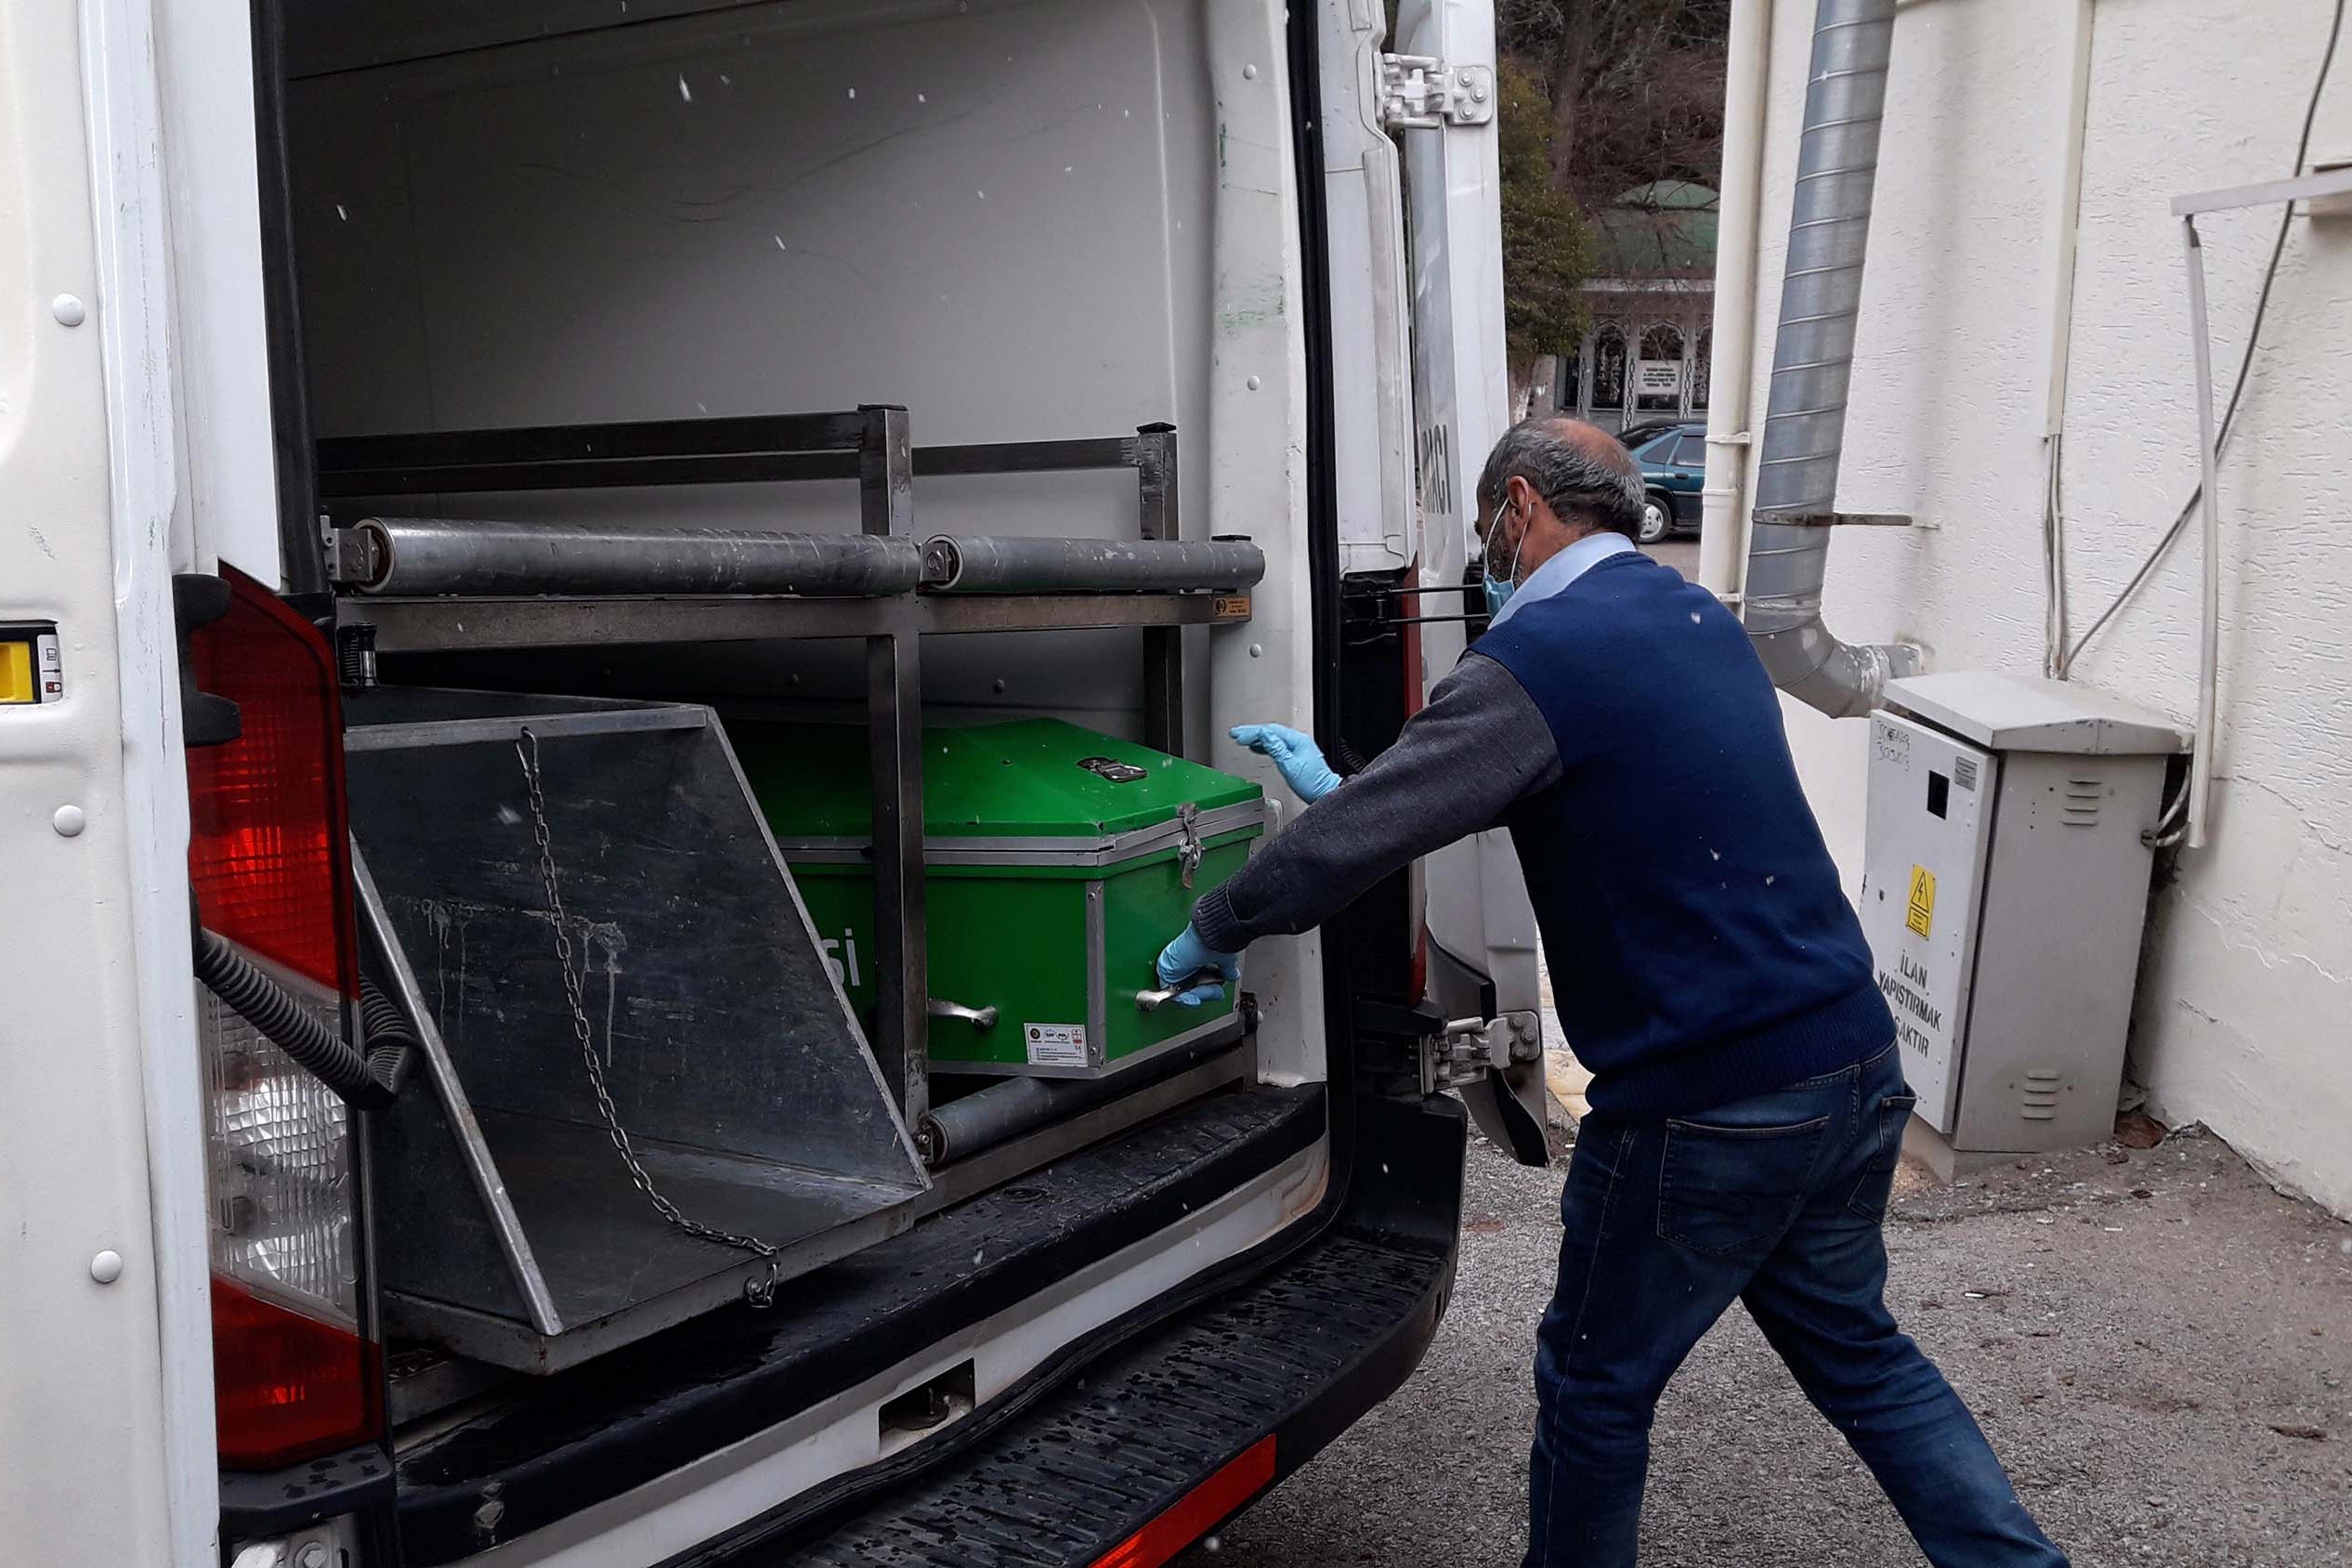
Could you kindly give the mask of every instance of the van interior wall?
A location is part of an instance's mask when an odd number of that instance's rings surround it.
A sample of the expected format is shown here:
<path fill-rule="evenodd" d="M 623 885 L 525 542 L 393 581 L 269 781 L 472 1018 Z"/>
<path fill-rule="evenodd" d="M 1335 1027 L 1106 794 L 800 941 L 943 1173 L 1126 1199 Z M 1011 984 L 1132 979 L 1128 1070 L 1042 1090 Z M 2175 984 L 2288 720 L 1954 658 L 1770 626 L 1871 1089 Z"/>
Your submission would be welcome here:
<path fill-rule="evenodd" d="M 1185 7 L 1062 5 L 997 7 L 879 27 L 817 5 L 685 19 L 302 80 L 292 96 L 296 197 L 316 422 L 320 435 L 691 417 L 906 403 L 918 445 L 1120 434 L 1155 420 L 1205 432 L 1210 159 L 1196 18 Z M 1132 734 L 1141 710 L 1139 634 L 975 638 L 927 661 L 926 697 L 939 715 L 1013 706 Z M 443 499 L 460 516 L 612 517 L 818 531 L 857 527 L 855 488 L 843 483 Z M 926 479 L 915 498 L 922 531 L 1117 537 L 1135 529 L 1131 474 Z M 615 660 L 626 684 L 705 694 L 851 699 L 863 665 L 851 645 L 791 644 Z"/>
<path fill-rule="evenodd" d="M 1259 766 L 1222 739 L 1224 726 L 1252 717 L 1312 725 L 1296 226 L 1279 5 L 1264 0 L 930 0 L 882 6 L 830 0 L 713 7 L 699 0 L 573 5 L 483 8 L 430 0 L 287 0 L 289 137 L 313 417 L 320 437 L 907 405 L 916 446 L 1124 435 L 1157 420 L 1179 428 L 1181 534 L 1249 533 L 1270 556 L 1250 627 L 1185 634 L 1194 752 L 1236 772 Z M 923 651 L 925 717 L 934 722 L 1044 712 L 1130 737 L 1141 732 L 1141 634 L 1108 632 L 932 639 Z M 618 651 L 482 672 L 502 686 L 589 670 L 606 688 L 853 713 L 864 671 L 856 644 L 811 642 Z M 816 484 L 421 498 L 401 504 L 458 516 L 606 518 L 815 531 L 858 528 L 854 486 Z M 915 490 L 916 532 L 1132 538 L 1135 477 L 1114 473 L 922 479 Z M 1298 999 L 1261 1044 L 1281 1069 L 1319 1077 L 1320 1007 L 1311 937 L 1254 964 L 1252 981 Z"/>

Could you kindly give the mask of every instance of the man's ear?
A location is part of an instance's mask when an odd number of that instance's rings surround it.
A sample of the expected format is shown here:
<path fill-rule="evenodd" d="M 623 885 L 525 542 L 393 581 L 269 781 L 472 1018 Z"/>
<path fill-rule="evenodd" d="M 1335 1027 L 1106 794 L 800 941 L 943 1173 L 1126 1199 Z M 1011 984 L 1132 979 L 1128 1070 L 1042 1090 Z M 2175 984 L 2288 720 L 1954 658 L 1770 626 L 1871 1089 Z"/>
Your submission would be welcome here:
<path fill-rule="evenodd" d="M 1536 499 L 1532 485 L 1522 475 L 1513 475 L 1507 480 L 1506 496 L 1522 529 L 1534 521 L 1534 504 Z"/>

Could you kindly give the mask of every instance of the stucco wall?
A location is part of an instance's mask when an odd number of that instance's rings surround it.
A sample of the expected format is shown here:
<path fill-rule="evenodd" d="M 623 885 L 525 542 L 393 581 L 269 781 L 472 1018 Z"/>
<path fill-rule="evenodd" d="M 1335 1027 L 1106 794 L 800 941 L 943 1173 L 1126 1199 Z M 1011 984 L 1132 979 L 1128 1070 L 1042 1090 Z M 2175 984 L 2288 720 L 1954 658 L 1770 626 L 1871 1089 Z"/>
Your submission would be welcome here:
<path fill-rule="evenodd" d="M 2133 1034 L 2133 1067 L 2170 1118 L 2203 1120 L 2283 1181 L 2352 1213 L 2352 223 L 2295 221 L 2225 471 L 2222 722 L 2213 837 L 2156 895 Z M 1914 0 L 1900 15 L 1840 503 L 1849 510 L 1911 513 L 1922 527 L 1840 531 L 1829 574 L 1825 617 L 1842 637 L 1918 641 L 1936 668 L 2042 672 L 2045 610 L 2041 517 L 2074 7 L 2058 0 Z M 2076 634 L 2107 605 L 2193 490 L 2196 469 L 2186 294 L 2173 194 L 2286 176 L 2329 20 L 2330 0 L 2266 0 L 2258 26 L 2238 0 L 2100 0 L 2090 36 L 2090 85 L 2065 392 L 2063 483 Z M 2193 534 L 2079 660 L 2073 677 L 2189 720 L 2195 709 L 2197 562 Z M 1753 407 L 1763 405 L 1812 6 L 1780 0 L 1775 17 Z M 1860 874 L 1863 726 L 1791 708 L 1790 730 L 1809 787 L 1849 882 Z M 2276 208 L 2206 221 L 2217 375 L 2234 374 L 2279 214 Z M 2313 157 L 2352 156 L 2352 57 L 2322 102 Z"/>

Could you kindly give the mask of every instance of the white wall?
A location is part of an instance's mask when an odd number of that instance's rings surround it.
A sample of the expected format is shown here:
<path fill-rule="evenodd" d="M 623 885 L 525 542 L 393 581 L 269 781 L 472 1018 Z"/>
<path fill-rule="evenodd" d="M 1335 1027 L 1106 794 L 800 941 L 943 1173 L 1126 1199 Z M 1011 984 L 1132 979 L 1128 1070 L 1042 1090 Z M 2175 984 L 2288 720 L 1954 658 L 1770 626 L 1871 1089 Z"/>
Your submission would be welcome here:
<path fill-rule="evenodd" d="M 2203 1120 L 2282 1181 L 2352 1213 L 2352 666 L 2343 638 L 2352 609 L 2352 221 L 2293 227 L 2236 437 L 2224 466 L 2223 706 L 2213 841 L 2157 893 L 2135 1023 L 2133 1067 L 2170 1118 Z M 1849 510 L 1912 513 L 1921 527 L 1840 531 L 1827 583 L 1826 621 L 1843 638 L 1920 642 L 1935 669 L 1991 668 L 2038 675 L 2044 659 L 2042 493 L 2063 190 L 2074 6 L 2052 0 L 1915 0 L 1900 13 L 1840 503 Z M 2064 495 L 2076 634 L 2108 604 L 2193 490 L 2197 467 L 2181 245 L 2168 200 L 2180 191 L 2285 176 L 2326 33 L 2331 0 L 2269 0 L 2257 26 L 2237 0 L 2099 0 L 2090 35 L 2088 111 L 2064 396 Z M 2083 655 L 2073 677 L 2188 720 L 2194 712 L 2196 555 L 2192 537 Z M 1775 7 L 1754 406 L 1763 406 L 1813 7 L 1784 0 Z M 1789 728 L 1814 802 L 1850 884 L 1861 869 L 1862 726 L 1791 708 Z M 2206 222 L 2217 375 L 2234 374 L 2279 214 L 2276 208 Z M 2352 157 L 2352 58 L 2322 102 L 2312 156 Z"/>

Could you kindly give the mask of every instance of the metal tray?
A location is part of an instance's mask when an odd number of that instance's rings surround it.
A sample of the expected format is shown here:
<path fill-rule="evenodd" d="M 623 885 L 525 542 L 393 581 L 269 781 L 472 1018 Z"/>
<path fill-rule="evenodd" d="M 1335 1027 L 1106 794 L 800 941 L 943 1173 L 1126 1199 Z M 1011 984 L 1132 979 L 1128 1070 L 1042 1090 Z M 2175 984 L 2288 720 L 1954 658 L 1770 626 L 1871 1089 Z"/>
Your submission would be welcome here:
<path fill-rule="evenodd" d="M 536 737 L 550 836 L 590 1022 L 617 1114 L 653 1184 L 697 1222 L 768 1241 L 786 1281 L 906 1228 L 928 1180 L 719 726 L 704 707 L 391 690 L 353 695 L 346 758 L 365 932 L 425 1035 L 427 1073 L 372 1128 L 377 1253 L 390 1327 L 525 1372 L 552 1371 L 739 1299 L 769 1265 L 747 1252 L 695 1237 L 658 1214 L 615 1146 L 592 1093 L 558 968 L 517 739 Z M 789 1283 L 772 1310 L 791 1311 Z"/>

